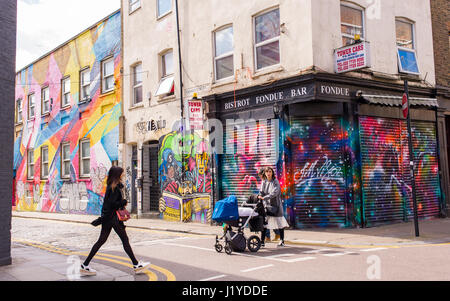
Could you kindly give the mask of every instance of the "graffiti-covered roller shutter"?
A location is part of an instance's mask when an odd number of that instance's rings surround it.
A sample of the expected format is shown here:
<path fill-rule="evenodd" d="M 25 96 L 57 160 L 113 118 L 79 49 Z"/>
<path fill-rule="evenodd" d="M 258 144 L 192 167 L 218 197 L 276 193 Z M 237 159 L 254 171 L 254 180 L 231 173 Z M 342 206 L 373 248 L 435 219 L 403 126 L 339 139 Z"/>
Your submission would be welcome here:
<path fill-rule="evenodd" d="M 240 202 L 247 199 L 249 195 L 258 193 L 261 182 L 257 174 L 258 170 L 262 167 L 271 166 L 276 172 L 276 166 L 278 157 L 276 140 L 278 128 L 276 121 L 272 120 L 262 120 L 254 122 L 247 122 L 236 124 L 234 128 L 230 127 L 226 131 L 224 128 L 224 153 L 221 157 L 221 197 L 224 198 L 234 194 Z"/>
<path fill-rule="evenodd" d="M 293 177 L 295 185 L 295 203 L 294 207 L 296 228 L 313 227 L 331 227 L 335 226 L 344 227 L 346 222 L 345 188 L 343 142 L 343 134 L 340 119 L 324 118 L 305 119 L 291 118 L 291 125 Z"/>
<path fill-rule="evenodd" d="M 437 147 L 436 134 L 436 128 L 434 123 L 428 122 L 412 122 L 413 134 L 414 158 L 416 168 L 415 172 L 416 186 L 416 196 L 418 207 L 418 213 L 419 217 L 435 217 L 439 215 L 440 205 L 440 189 L 438 171 Z M 410 203 L 410 212 L 413 212 L 412 201 Z"/>
<path fill-rule="evenodd" d="M 360 135 L 361 155 L 362 177 L 362 187 L 365 217 L 367 226 L 379 223 L 384 223 L 404 220 L 406 212 L 405 202 L 408 188 L 403 179 L 408 170 L 407 160 L 408 154 L 407 143 L 407 134 L 403 128 L 400 120 L 369 117 L 360 117 Z"/>

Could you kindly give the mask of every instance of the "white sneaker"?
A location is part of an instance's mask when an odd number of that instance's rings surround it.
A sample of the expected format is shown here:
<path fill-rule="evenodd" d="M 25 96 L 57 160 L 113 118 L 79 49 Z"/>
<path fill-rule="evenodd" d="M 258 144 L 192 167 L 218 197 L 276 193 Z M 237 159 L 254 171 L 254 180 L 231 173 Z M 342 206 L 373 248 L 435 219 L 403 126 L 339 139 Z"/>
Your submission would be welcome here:
<path fill-rule="evenodd" d="M 139 262 L 138 264 L 133 266 L 133 268 L 136 274 L 139 274 L 140 273 L 149 267 L 152 264 L 149 262 Z"/>
<path fill-rule="evenodd" d="M 284 241 L 280 241 L 280 243 L 276 246 L 279 247 L 284 247 L 285 245 Z"/>
<path fill-rule="evenodd" d="M 86 266 L 83 264 L 81 264 L 80 270 L 80 274 L 86 276 L 95 276 L 96 274 L 96 270 L 93 269 L 88 266 Z"/>

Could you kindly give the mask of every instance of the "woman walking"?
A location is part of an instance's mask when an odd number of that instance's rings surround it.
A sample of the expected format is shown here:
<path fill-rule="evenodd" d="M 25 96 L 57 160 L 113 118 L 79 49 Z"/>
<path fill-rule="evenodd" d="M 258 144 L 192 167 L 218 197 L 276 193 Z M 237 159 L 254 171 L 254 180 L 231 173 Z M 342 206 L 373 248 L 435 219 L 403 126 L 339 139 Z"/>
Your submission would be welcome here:
<path fill-rule="evenodd" d="M 261 190 L 261 196 L 258 197 L 264 202 L 265 206 L 268 210 L 268 220 L 266 225 L 267 229 L 277 230 L 279 231 L 280 239 L 279 247 L 283 247 L 285 245 L 284 240 L 284 229 L 290 226 L 289 225 L 284 216 L 283 207 L 281 197 L 281 188 L 273 169 L 270 167 L 266 167 L 265 172 L 266 180 L 263 182 Z M 263 246 L 265 236 L 264 234 L 261 238 Z"/>
<path fill-rule="evenodd" d="M 91 276 L 96 275 L 96 271 L 88 266 L 90 262 L 103 244 L 107 241 L 112 229 L 117 233 L 121 240 L 125 251 L 132 261 L 135 273 L 140 273 L 151 265 L 149 262 L 138 262 L 134 255 L 130 245 L 128 237 L 126 233 L 124 223 L 118 219 L 116 212 L 119 209 L 127 205 L 127 201 L 123 197 L 122 189 L 124 188 L 123 182 L 124 170 L 120 167 L 112 166 L 108 173 L 107 186 L 100 219 L 102 227 L 99 239 L 92 248 L 89 255 L 81 266 L 80 271 L 81 274 Z"/>

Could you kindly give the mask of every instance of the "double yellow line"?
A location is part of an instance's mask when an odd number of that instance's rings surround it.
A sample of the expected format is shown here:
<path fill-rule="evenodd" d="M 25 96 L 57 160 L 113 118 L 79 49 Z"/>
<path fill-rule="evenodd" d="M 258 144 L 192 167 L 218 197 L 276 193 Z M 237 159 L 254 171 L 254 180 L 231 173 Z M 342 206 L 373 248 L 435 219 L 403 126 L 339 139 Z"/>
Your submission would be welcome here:
<path fill-rule="evenodd" d="M 88 256 L 88 253 L 79 252 L 75 252 L 68 250 L 45 244 L 39 242 L 35 242 L 24 240 L 16 239 L 12 239 L 12 241 L 18 243 L 45 250 L 50 252 L 68 256 L 75 255 Z M 133 268 L 132 264 L 123 261 L 129 261 L 129 259 L 124 257 L 109 254 L 101 253 L 97 253 L 94 258 L 97 259 L 110 262 L 131 268 Z M 176 279 L 173 273 L 161 267 L 154 265 L 152 265 L 149 267 L 165 275 L 168 281 L 175 281 Z M 147 275 L 149 281 L 157 281 L 158 279 L 157 275 L 151 271 L 147 270 L 142 271 Z"/>

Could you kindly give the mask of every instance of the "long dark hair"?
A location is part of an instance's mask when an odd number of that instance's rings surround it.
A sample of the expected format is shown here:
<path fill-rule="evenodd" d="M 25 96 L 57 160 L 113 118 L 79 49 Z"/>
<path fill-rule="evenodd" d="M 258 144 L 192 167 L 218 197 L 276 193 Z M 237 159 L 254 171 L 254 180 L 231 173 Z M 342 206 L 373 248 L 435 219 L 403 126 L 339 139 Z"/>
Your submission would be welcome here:
<path fill-rule="evenodd" d="M 264 171 L 266 172 L 270 170 L 271 172 L 272 170 L 272 179 L 271 179 L 272 181 L 276 179 L 277 179 L 274 169 L 271 167 L 269 166 L 265 168 Z M 268 180 L 267 177 L 266 175 L 266 180 Z"/>
<path fill-rule="evenodd" d="M 107 182 L 107 186 L 110 186 L 114 192 L 116 186 L 120 183 L 120 179 L 124 170 L 123 169 L 123 168 L 116 166 L 112 166 L 109 171 L 108 174 Z"/>

